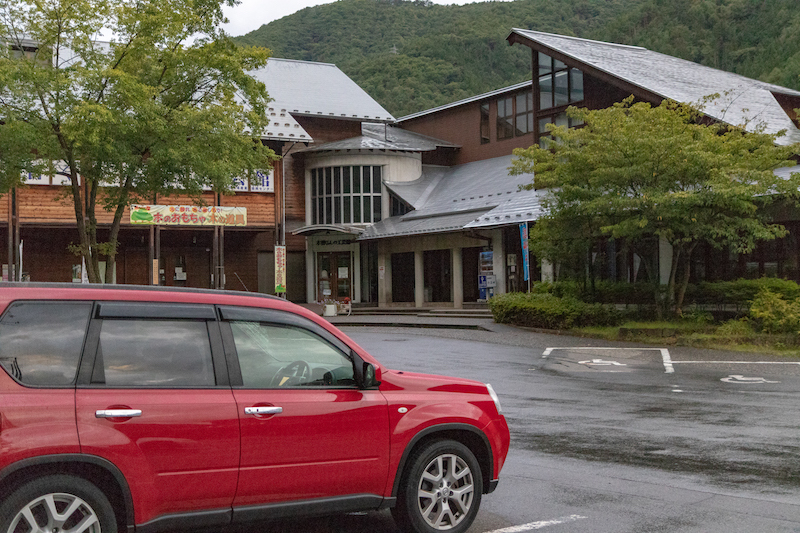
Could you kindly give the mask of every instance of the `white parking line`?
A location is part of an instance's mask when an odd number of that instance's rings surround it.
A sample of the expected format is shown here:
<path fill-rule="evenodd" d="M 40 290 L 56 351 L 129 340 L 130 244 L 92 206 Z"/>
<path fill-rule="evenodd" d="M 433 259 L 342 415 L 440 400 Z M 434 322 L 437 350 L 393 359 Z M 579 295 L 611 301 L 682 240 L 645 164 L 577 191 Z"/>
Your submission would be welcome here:
<path fill-rule="evenodd" d="M 559 518 L 552 520 L 536 522 L 494 530 L 486 533 L 520 533 L 540 529 L 547 527 L 580 520 L 587 518 L 588 517 L 577 515 L 568 516 Z"/>
<path fill-rule="evenodd" d="M 782 362 L 760 361 L 672 361 L 673 364 L 746 364 L 750 365 L 755 364 L 788 365 L 800 365 L 800 362 Z"/>

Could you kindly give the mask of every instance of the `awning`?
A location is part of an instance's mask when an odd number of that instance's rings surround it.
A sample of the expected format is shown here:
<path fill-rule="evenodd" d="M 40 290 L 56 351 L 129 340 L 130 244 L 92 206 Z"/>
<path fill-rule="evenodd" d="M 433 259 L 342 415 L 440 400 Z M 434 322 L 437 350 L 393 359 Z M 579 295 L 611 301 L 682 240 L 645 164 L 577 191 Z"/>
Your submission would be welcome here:
<path fill-rule="evenodd" d="M 314 235 L 336 233 L 360 235 L 365 231 L 363 227 L 351 225 L 337 224 L 327 224 L 321 225 L 312 225 L 304 226 L 292 232 L 293 235 L 297 235 L 310 236 Z"/>

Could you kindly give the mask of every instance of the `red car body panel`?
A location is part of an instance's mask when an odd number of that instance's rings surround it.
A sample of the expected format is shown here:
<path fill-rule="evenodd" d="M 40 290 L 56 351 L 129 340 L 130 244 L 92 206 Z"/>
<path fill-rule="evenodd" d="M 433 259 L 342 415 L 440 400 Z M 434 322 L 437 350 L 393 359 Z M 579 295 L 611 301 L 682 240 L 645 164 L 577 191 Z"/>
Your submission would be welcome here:
<path fill-rule="evenodd" d="M 268 308 L 302 316 L 334 335 L 375 368 L 380 387 L 371 390 L 308 388 L 250 390 L 234 387 L 183 389 L 79 387 L 63 389 L 27 388 L 0 370 L 0 470 L 24 459 L 45 455 L 81 453 L 106 459 L 121 471 L 130 488 L 136 524 L 150 523 L 166 515 L 216 509 L 245 507 L 359 494 L 395 497 L 396 480 L 410 447 L 421 434 L 442 429 L 468 428 L 490 446 L 493 481 L 499 476 L 509 448 L 509 429 L 483 383 L 470 380 L 388 370 L 349 337 L 312 312 L 280 299 L 211 291 L 168 291 L 128 288 L 48 287 L 7 284 L 0 289 L 0 315 L 12 300 L 63 300 L 189 303 Z M 95 411 L 112 408 L 142 409 L 142 417 L 109 420 L 95 417 Z M 283 413 L 266 416 L 246 415 L 245 406 L 281 406 Z"/>
<path fill-rule="evenodd" d="M 231 507 L 238 476 L 240 439 L 236 406 L 230 389 L 203 390 L 137 389 L 77 389 L 76 406 L 81 452 L 106 459 L 117 466 L 128 481 L 132 492 L 137 523 L 145 523 L 163 514 Z M 118 419 L 96 418 L 95 411 L 107 409 L 138 409 L 142 411 L 141 417 Z"/>
<path fill-rule="evenodd" d="M 378 392 L 347 389 L 319 390 L 237 390 L 233 392 L 238 403 L 241 423 L 242 457 L 239 484 L 234 505 L 238 506 L 337 496 L 345 494 L 381 494 L 388 474 L 389 429 L 385 398 Z M 284 412 L 275 415 L 257 416 L 244 414 L 244 408 L 250 406 L 281 406 Z"/>
<path fill-rule="evenodd" d="M 381 389 L 389 404 L 389 412 L 392 428 L 391 461 L 392 467 L 386 495 L 390 494 L 401 459 L 409 444 L 421 431 L 438 426 L 457 425 L 472 426 L 485 435 L 492 449 L 493 470 L 492 477 L 496 479 L 504 463 L 509 446 L 508 427 L 504 417 L 498 413 L 495 404 L 488 395 L 486 385 L 476 381 L 432 375 L 397 371 L 384 371 Z M 404 415 L 397 411 L 406 407 L 407 411 Z"/>
<path fill-rule="evenodd" d="M 67 454 L 80 452 L 80 447 L 75 419 L 75 389 L 31 389 L 18 384 L 4 372 L 0 371 L 0 470 L 20 460 L 54 454 Z"/>

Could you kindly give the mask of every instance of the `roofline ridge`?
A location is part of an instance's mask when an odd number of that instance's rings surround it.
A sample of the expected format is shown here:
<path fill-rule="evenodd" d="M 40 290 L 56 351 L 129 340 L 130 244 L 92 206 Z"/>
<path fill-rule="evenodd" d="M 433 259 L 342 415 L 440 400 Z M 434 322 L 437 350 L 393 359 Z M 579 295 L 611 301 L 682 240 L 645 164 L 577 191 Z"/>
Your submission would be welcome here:
<path fill-rule="evenodd" d="M 294 62 L 306 64 L 314 64 L 319 65 L 330 66 L 334 67 L 338 69 L 339 68 L 336 64 L 323 62 L 311 61 L 292 59 L 272 57 L 267 58 L 267 62 L 271 61 L 290 62 Z"/>
<path fill-rule="evenodd" d="M 579 41 L 600 44 L 610 46 L 621 47 L 642 50 L 648 50 L 647 48 L 639 46 L 616 43 L 583 38 L 551 33 L 533 30 L 518 28 L 512 28 L 512 32 L 516 32 L 516 31 L 536 34 Z"/>

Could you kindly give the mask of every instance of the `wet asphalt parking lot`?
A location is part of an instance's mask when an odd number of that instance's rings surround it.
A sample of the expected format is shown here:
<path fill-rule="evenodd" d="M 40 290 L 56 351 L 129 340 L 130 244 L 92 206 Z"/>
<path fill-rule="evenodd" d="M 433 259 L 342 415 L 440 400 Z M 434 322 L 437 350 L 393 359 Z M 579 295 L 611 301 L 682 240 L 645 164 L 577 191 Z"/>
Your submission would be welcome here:
<path fill-rule="evenodd" d="M 390 368 L 459 376 L 491 383 L 499 394 L 512 433 L 511 450 L 496 492 L 485 497 L 470 533 L 515 533 L 528 531 L 614 533 L 686 532 L 701 533 L 751 533 L 800 532 L 800 360 L 765 355 L 610 342 L 533 332 L 495 325 L 493 331 L 343 326 L 342 330 Z M 254 532 L 393 533 L 397 531 L 387 511 L 309 519 L 292 519 L 247 529 Z"/>

